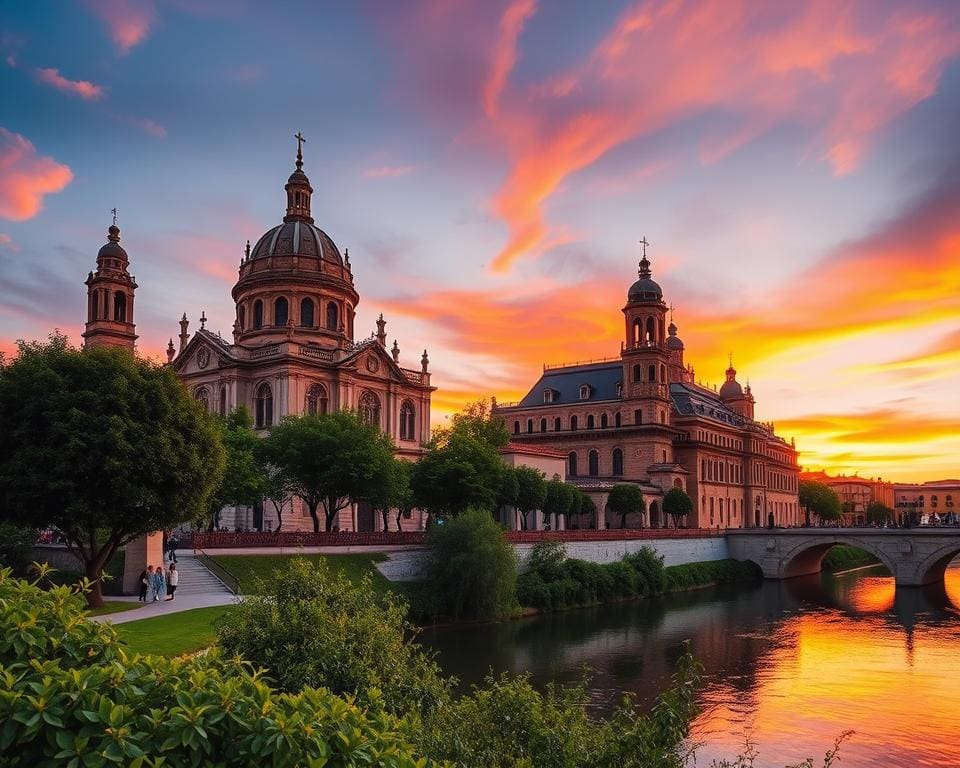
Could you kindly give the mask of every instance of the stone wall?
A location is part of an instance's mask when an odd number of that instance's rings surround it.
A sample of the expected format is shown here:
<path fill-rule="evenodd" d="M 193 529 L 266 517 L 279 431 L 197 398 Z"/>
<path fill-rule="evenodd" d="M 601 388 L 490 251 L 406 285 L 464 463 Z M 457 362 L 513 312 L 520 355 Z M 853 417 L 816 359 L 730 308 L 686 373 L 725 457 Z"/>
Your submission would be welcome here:
<path fill-rule="evenodd" d="M 725 537 L 694 538 L 676 538 L 646 539 L 607 541 L 573 541 L 565 543 L 568 557 L 599 563 L 615 562 L 647 545 L 664 557 L 664 564 L 668 566 L 696 562 L 722 560 L 730 557 Z M 418 548 L 386 553 L 389 559 L 376 565 L 381 573 L 390 581 L 414 581 L 422 578 L 425 565 L 426 550 Z M 513 544 L 519 556 L 521 570 L 525 568 L 533 543 Z"/>

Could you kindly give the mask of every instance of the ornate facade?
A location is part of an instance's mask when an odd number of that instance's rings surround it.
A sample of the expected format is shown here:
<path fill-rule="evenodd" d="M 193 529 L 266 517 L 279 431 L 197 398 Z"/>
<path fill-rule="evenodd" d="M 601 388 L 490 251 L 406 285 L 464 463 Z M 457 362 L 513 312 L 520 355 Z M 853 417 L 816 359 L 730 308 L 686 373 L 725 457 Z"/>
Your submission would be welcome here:
<path fill-rule="evenodd" d="M 652 279 L 649 261 L 644 251 L 637 281 L 630 287 L 623 311 L 625 336 L 619 356 L 598 362 L 544 367 L 542 376 L 519 403 L 499 404 L 494 411 L 506 420 L 514 442 L 538 444 L 562 451 L 567 457 L 567 479 L 589 493 L 597 504 L 599 520 L 571 520 L 577 526 L 619 527 L 620 518 L 604 511 L 607 494 L 614 484 L 628 482 L 641 485 L 648 510 L 646 520 L 628 519 L 627 525 L 667 526 L 662 510 L 662 495 L 673 486 L 684 488 L 694 502 L 694 511 L 685 522 L 690 527 L 755 527 L 769 524 L 793 525 L 802 523 L 797 496 L 799 470 L 793 445 L 776 435 L 772 426 L 754 420 L 754 398 L 749 386 L 741 387 L 731 362 L 719 392 L 696 384 L 693 369 L 684 362 L 684 345 L 672 320 L 667 326 L 667 309 L 660 286 Z"/>

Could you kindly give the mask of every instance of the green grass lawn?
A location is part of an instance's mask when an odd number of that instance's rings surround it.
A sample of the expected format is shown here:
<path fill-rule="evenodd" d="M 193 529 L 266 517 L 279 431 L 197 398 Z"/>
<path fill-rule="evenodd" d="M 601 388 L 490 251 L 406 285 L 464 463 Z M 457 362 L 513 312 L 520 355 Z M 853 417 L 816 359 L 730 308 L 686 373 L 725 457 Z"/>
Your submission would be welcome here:
<path fill-rule="evenodd" d="M 116 629 L 121 639 L 130 649 L 140 653 L 174 656 L 195 652 L 213 644 L 215 640 L 214 621 L 233 607 L 227 605 L 201 608 L 139 620 L 117 625 Z"/>
<path fill-rule="evenodd" d="M 269 585 L 273 572 L 282 567 L 293 557 L 300 557 L 312 563 L 325 560 L 332 570 L 341 572 L 354 582 L 358 582 L 366 573 L 371 576 L 374 588 L 379 594 L 388 591 L 391 587 L 390 582 L 375 568 L 375 563 L 385 560 L 386 556 L 381 553 L 365 553 L 361 554 L 326 555 L 314 554 L 268 555 L 220 555 L 210 558 L 234 575 L 239 580 L 241 593 L 255 594 L 258 579 Z"/>
<path fill-rule="evenodd" d="M 100 608 L 90 610 L 87 615 L 92 616 L 106 615 L 123 612 L 136 609 L 142 607 L 144 603 L 129 601 L 105 601 L 104 605 Z"/>

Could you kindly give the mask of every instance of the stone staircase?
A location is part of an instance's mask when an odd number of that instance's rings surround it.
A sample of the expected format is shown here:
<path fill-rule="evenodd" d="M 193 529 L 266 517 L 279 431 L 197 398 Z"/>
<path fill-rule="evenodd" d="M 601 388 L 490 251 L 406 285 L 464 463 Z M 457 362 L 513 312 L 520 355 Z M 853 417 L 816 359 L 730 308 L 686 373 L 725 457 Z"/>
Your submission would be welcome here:
<path fill-rule="evenodd" d="M 177 569 L 180 573 L 180 577 L 176 595 L 178 599 L 182 596 L 203 595 L 232 595 L 232 593 L 217 576 L 208 569 L 188 550 L 177 551 Z"/>

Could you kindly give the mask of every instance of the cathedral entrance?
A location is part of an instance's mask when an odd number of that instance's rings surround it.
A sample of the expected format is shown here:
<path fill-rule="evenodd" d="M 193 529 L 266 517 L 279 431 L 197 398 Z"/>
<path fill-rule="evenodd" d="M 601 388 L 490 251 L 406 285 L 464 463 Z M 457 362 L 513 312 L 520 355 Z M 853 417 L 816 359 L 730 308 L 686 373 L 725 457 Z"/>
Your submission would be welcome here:
<path fill-rule="evenodd" d="M 374 532 L 374 510 L 368 501 L 362 501 L 357 503 L 357 532 Z"/>
<path fill-rule="evenodd" d="M 659 528 L 663 527 L 663 523 L 661 519 L 660 509 L 657 501 L 652 501 L 649 508 L 650 520 L 650 528 Z"/>

